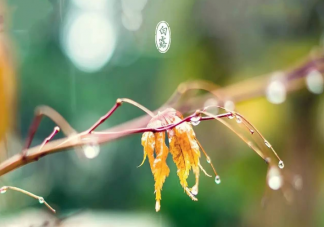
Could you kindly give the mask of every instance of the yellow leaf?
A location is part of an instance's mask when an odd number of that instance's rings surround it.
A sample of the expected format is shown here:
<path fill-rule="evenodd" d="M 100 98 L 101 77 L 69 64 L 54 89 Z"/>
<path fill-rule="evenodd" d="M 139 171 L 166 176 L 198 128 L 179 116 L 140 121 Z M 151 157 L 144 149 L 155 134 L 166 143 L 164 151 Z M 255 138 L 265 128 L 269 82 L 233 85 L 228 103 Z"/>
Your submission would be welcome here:
<path fill-rule="evenodd" d="M 190 198 L 196 201 L 197 199 L 195 196 L 198 192 L 199 172 L 200 164 L 199 165 L 200 152 L 198 144 L 195 137 L 195 134 L 191 125 L 188 122 L 184 122 L 172 129 L 168 130 L 168 134 L 170 149 L 170 153 L 172 154 L 173 160 L 177 167 L 177 174 L 180 180 L 180 183 L 184 190 Z M 145 132 L 142 137 L 142 144 L 144 148 L 144 156 L 141 165 L 145 162 L 146 156 L 148 156 L 149 161 L 152 173 L 154 177 L 156 198 L 156 211 L 160 210 L 161 191 L 166 178 L 169 174 L 170 170 L 166 162 L 169 150 L 165 143 L 165 132 L 158 132 L 153 134 L 152 132 Z M 153 117 L 148 125 L 149 128 L 156 128 L 180 122 L 182 117 L 178 112 L 171 108 L 168 108 Z M 187 178 L 192 167 L 195 176 L 196 182 L 190 191 L 188 187 Z"/>

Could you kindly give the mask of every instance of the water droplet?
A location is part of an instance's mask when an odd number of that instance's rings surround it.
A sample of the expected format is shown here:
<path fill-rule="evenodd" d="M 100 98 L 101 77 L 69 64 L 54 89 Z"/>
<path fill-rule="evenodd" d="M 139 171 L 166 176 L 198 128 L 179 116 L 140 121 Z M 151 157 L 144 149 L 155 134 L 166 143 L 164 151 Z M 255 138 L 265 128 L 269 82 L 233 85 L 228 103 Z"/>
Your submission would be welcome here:
<path fill-rule="evenodd" d="M 191 192 L 195 197 L 198 193 L 198 187 L 196 185 L 192 187 L 190 191 L 191 191 Z"/>
<path fill-rule="evenodd" d="M 279 79 L 280 80 L 276 79 L 272 81 L 271 81 L 267 87 L 266 92 L 266 96 L 269 102 L 276 104 L 279 104 L 284 102 L 286 98 L 286 88 L 283 82 Z M 275 78 L 278 77 L 282 77 L 282 73 L 281 72 L 277 72 L 275 76 Z"/>
<path fill-rule="evenodd" d="M 252 129 L 250 129 L 250 133 L 253 135 L 254 134 L 254 130 Z"/>
<path fill-rule="evenodd" d="M 311 70 L 313 71 L 309 72 L 306 78 L 306 84 L 309 91 L 315 94 L 321 94 L 323 91 L 324 85 L 323 87 L 324 81 L 322 74 L 319 71 L 315 70 Z"/>
<path fill-rule="evenodd" d="M 6 193 L 7 189 L 6 187 L 2 187 L 0 190 L 1 195 L 2 194 Z"/>
<path fill-rule="evenodd" d="M 266 140 L 264 142 L 267 147 L 270 148 L 271 148 L 271 144 Z"/>
<path fill-rule="evenodd" d="M 235 116 L 231 113 L 232 114 L 228 116 L 228 119 L 233 119 L 234 117 Z"/>
<path fill-rule="evenodd" d="M 236 116 L 236 119 L 237 123 L 240 123 L 238 124 L 242 123 L 242 120 L 240 116 Z"/>
<path fill-rule="evenodd" d="M 42 204 L 44 203 L 44 198 L 43 197 L 39 197 L 39 203 Z"/>
<path fill-rule="evenodd" d="M 208 161 L 206 162 L 210 164 L 211 162 L 211 160 L 209 156 L 207 156 L 206 160 Z"/>
<path fill-rule="evenodd" d="M 220 184 L 221 182 L 221 180 L 219 176 L 217 175 L 215 178 L 215 182 L 216 184 Z"/>
<path fill-rule="evenodd" d="M 196 117 L 192 117 L 191 120 L 192 125 L 195 126 L 199 125 L 200 121 L 200 118 L 202 117 L 198 116 L 194 116 Z"/>
<path fill-rule="evenodd" d="M 279 168 L 282 169 L 284 168 L 284 163 L 281 159 L 278 164 Z"/>

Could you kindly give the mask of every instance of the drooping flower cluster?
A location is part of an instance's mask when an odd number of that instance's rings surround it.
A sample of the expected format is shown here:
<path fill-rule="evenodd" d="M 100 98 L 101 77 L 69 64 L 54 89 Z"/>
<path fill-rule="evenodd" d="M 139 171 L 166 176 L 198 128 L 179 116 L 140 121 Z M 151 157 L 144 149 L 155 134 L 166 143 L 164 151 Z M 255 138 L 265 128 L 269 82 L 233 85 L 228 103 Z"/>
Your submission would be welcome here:
<path fill-rule="evenodd" d="M 183 122 L 175 127 L 167 130 L 167 134 L 169 141 L 169 149 L 165 143 L 165 132 L 145 132 L 142 137 L 142 144 L 144 148 L 144 157 L 142 164 L 143 164 L 147 155 L 155 183 L 156 204 L 155 208 L 158 212 L 160 209 L 161 191 L 164 182 L 170 171 L 166 162 L 169 151 L 172 154 L 173 160 L 177 167 L 177 174 L 180 180 L 180 184 L 191 199 L 196 201 L 198 199 L 194 196 L 198 194 L 199 168 L 202 168 L 199 162 L 200 154 L 199 144 L 195 136 L 192 126 L 187 122 Z M 157 128 L 172 124 L 179 123 L 183 118 L 181 114 L 172 108 L 168 108 L 152 118 L 148 125 L 149 128 Z M 195 184 L 190 190 L 188 187 L 187 179 L 192 168 L 196 180 Z"/>

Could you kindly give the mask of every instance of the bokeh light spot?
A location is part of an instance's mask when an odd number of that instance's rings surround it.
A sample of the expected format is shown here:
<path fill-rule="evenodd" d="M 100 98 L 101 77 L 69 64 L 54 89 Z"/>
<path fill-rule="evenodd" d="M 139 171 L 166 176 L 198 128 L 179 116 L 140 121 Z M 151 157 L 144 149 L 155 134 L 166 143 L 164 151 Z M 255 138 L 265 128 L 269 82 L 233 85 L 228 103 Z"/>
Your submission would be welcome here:
<path fill-rule="evenodd" d="M 93 72 L 100 69 L 109 61 L 113 54 L 116 43 L 116 35 L 109 19 L 101 13 L 91 12 L 78 12 L 68 21 L 63 30 L 62 40 L 64 49 L 67 55 L 76 66 L 81 70 L 89 72 Z"/>

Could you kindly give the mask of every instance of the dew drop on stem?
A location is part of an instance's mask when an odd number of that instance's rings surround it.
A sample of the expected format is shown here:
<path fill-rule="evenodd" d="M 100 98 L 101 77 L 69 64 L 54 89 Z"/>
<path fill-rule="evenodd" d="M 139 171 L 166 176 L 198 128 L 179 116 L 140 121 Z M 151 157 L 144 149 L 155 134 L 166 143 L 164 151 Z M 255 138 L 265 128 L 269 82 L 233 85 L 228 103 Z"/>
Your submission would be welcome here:
<path fill-rule="evenodd" d="M 39 199 L 38 199 L 40 204 L 43 204 L 44 202 L 44 198 L 43 197 L 39 197 Z"/>
<path fill-rule="evenodd" d="M 271 148 L 271 144 L 266 140 L 264 142 L 267 147 L 270 148 Z"/>
<path fill-rule="evenodd" d="M 238 124 L 242 123 L 242 120 L 240 116 L 236 116 L 236 120 Z"/>
<path fill-rule="evenodd" d="M 195 126 L 199 125 L 200 121 L 201 116 L 200 118 L 200 116 L 194 116 L 196 117 L 192 117 L 191 119 L 191 123 L 194 127 Z"/>
<path fill-rule="evenodd" d="M 198 189 L 196 185 L 192 187 L 190 191 L 191 191 L 191 192 L 194 196 L 198 195 Z"/>
<path fill-rule="evenodd" d="M 282 169 L 284 168 L 284 163 L 281 159 L 278 164 L 279 168 Z"/>
<path fill-rule="evenodd" d="M 219 176 L 217 175 L 215 178 L 215 182 L 216 184 L 220 184 L 221 182 L 221 180 Z"/>

